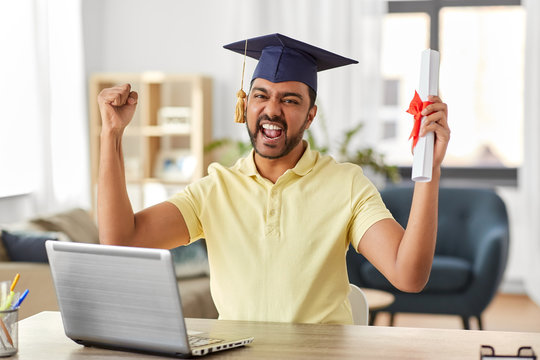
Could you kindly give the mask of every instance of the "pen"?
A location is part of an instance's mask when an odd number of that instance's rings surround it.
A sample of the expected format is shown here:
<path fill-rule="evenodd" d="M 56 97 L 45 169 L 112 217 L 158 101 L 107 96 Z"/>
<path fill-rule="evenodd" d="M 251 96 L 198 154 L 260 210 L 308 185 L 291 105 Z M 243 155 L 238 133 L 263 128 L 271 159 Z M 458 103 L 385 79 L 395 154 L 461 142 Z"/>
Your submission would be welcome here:
<path fill-rule="evenodd" d="M 10 292 L 5 302 L 0 309 L 1 310 L 5 310 L 9 308 L 11 308 L 11 304 L 13 300 L 14 295 L 15 295 L 14 291 L 13 291 L 19 280 L 21 274 L 17 273 L 14 278 L 13 280 L 10 288 Z"/>
<path fill-rule="evenodd" d="M 26 289 L 15 304 L 11 307 L 11 309 L 15 309 L 19 307 L 24 300 L 28 294 L 29 293 L 29 289 Z"/>
<path fill-rule="evenodd" d="M 10 290 L 12 293 L 20 277 L 20 275 L 18 272 L 15 276 L 11 286 Z"/>

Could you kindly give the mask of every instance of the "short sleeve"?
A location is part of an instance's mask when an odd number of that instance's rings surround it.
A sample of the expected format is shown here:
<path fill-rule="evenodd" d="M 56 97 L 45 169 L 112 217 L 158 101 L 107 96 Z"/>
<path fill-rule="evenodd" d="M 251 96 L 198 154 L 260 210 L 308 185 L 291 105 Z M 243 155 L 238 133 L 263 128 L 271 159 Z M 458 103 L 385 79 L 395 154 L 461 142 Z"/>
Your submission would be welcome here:
<path fill-rule="evenodd" d="M 200 219 L 201 209 L 201 199 L 200 195 L 203 193 L 197 188 L 202 184 L 194 183 L 187 187 L 182 191 L 177 193 L 171 197 L 168 201 L 177 207 L 181 213 L 188 228 L 190 236 L 190 243 L 204 237 L 204 233 Z"/>
<path fill-rule="evenodd" d="M 356 251 L 360 241 L 367 230 L 378 221 L 389 218 L 394 218 L 386 207 L 377 189 L 366 176 L 361 173 L 355 177 L 351 186 L 351 209 L 353 213 L 353 218 L 349 234 L 350 241 Z"/>

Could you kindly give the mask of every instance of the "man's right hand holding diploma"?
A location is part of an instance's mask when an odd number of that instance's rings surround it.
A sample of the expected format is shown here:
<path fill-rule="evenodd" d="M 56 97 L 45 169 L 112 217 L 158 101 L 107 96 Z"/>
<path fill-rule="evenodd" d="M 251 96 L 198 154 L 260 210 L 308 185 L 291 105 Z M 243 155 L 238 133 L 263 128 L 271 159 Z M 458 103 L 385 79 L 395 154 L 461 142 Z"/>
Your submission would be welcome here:
<path fill-rule="evenodd" d="M 437 96 L 431 96 L 427 99 L 433 103 L 424 108 L 422 115 L 426 116 L 421 126 L 419 136 L 425 136 L 430 130 L 434 132 L 434 147 L 432 180 L 428 182 L 416 182 L 407 228 L 403 229 L 394 219 L 384 219 L 371 226 L 359 242 L 358 249 L 396 288 L 408 292 L 418 292 L 422 290 L 428 281 L 435 249 L 438 217 L 438 193 L 442 162 L 446 153 L 450 137 L 450 131 L 447 119 L 447 105 Z"/>

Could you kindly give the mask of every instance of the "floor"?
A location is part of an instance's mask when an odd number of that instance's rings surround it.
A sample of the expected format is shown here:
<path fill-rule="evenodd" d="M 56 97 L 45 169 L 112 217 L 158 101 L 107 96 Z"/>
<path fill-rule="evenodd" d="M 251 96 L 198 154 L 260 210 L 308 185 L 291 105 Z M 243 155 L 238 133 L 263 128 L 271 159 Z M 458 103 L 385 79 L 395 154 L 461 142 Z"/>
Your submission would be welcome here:
<path fill-rule="evenodd" d="M 540 307 L 525 295 L 507 294 L 499 293 L 485 311 L 482 317 L 484 330 L 506 331 L 540 332 Z M 437 315 L 411 314 L 396 314 L 394 326 L 432 328 L 454 328 L 458 329 L 462 328 L 461 318 L 457 316 Z M 377 317 L 375 325 L 389 326 L 389 314 L 385 313 L 380 313 Z M 477 321 L 471 319 L 471 329 L 478 329 Z"/>

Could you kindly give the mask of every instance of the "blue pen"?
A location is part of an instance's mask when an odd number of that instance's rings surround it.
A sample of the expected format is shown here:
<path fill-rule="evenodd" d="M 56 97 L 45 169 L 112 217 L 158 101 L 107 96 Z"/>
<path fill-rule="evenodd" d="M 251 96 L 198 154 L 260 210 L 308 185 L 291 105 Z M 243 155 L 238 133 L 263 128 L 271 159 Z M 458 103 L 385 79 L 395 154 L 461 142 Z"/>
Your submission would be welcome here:
<path fill-rule="evenodd" d="M 12 309 L 18 308 L 21 304 L 28 294 L 29 293 L 29 289 L 26 289 L 18 300 L 11 308 Z"/>

